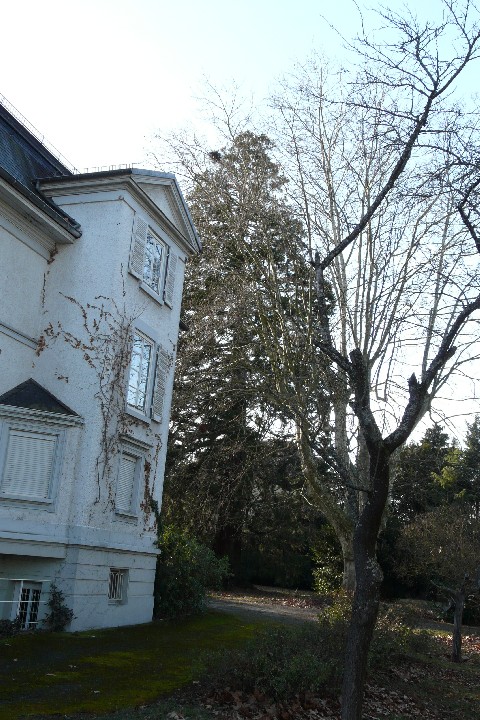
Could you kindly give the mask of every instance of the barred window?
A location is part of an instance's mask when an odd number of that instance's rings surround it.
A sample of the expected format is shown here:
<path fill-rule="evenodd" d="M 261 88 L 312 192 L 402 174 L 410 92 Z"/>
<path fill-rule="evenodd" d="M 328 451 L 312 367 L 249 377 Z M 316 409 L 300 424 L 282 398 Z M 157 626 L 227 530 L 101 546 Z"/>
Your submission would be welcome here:
<path fill-rule="evenodd" d="M 122 604 L 126 602 L 127 596 L 128 574 L 128 570 L 115 568 L 110 568 L 109 578 L 108 597 L 109 602 L 113 603 Z"/>

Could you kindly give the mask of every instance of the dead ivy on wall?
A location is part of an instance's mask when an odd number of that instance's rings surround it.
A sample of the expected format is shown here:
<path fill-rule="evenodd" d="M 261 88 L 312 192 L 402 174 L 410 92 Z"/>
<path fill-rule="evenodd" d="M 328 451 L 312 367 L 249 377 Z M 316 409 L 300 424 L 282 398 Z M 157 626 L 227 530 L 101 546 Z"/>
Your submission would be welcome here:
<path fill-rule="evenodd" d="M 155 513 L 152 518 L 152 501 L 159 455 L 162 446 L 160 433 L 126 413 L 127 374 L 131 359 L 131 348 L 136 321 L 144 310 L 128 313 L 125 303 L 119 305 L 114 299 L 101 295 L 95 297 L 94 302 L 83 305 L 76 298 L 62 294 L 65 300 L 73 304 L 81 313 L 83 333 L 81 337 L 64 328 L 60 321 L 55 324 L 49 323 L 39 339 L 36 352 L 37 357 L 52 343 L 60 339 L 82 355 L 85 362 L 97 376 L 98 386 L 95 397 L 99 404 L 102 421 L 100 450 L 95 462 L 96 468 L 97 492 L 94 504 L 100 503 L 102 487 L 106 488 L 111 506 L 115 505 L 115 488 L 113 469 L 123 439 L 134 438 L 133 429 L 141 425 L 152 445 L 153 457 L 145 460 L 144 470 L 145 482 L 141 507 L 144 518 L 144 529 L 154 529 L 156 524 Z M 123 299 L 127 293 L 123 285 Z"/>

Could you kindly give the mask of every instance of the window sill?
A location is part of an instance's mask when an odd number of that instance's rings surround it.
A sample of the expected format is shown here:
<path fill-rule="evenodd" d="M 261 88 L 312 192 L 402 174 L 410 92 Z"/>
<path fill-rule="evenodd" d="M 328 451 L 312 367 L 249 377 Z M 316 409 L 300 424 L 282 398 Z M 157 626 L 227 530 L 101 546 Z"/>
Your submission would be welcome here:
<path fill-rule="evenodd" d="M 137 410 L 133 407 L 126 405 L 126 413 L 148 425 L 150 425 L 151 421 L 151 417 L 144 412 Z"/>
<path fill-rule="evenodd" d="M 151 288 L 147 285 L 141 281 L 140 282 L 140 289 L 150 297 L 158 304 L 163 307 L 164 303 L 163 298 Z"/>
<path fill-rule="evenodd" d="M 0 502 L 2 503 L 26 507 L 42 509 L 52 512 L 55 510 L 54 501 L 53 499 L 42 499 L 33 497 L 8 495 L 0 493 Z"/>
<path fill-rule="evenodd" d="M 128 522 L 132 524 L 138 522 L 138 513 L 121 511 L 122 510 L 115 509 L 115 520 Z"/>

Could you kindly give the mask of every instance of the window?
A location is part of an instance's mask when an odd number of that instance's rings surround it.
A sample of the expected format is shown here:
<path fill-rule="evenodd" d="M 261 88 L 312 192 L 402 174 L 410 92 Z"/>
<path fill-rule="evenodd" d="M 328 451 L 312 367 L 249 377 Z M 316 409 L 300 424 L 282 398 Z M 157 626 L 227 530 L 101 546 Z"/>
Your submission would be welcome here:
<path fill-rule="evenodd" d="M 161 285 L 163 278 L 163 261 L 165 254 L 165 245 L 148 228 L 146 238 L 146 242 L 144 255 L 143 276 L 143 280 L 156 294 L 160 295 L 162 289 Z"/>
<path fill-rule="evenodd" d="M 51 503 L 54 495 L 55 485 L 54 481 L 59 462 L 59 450 L 61 431 L 56 429 L 41 429 L 37 427 L 17 427 L 13 424 L 5 423 L 0 454 L 0 497 L 4 498 L 24 500 L 40 503 Z"/>
<path fill-rule="evenodd" d="M 170 366 L 171 359 L 167 352 L 150 338 L 139 331 L 135 331 L 132 344 L 132 350 L 127 389 L 127 409 L 134 415 L 143 419 L 151 416 L 156 422 L 161 422 L 162 418 L 166 381 Z"/>
<path fill-rule="evenodd" d="M 171 307 L 173 307 L 178 257 L 170 246 L 160 238 L 159 234 L 154 232 L 145 220 L 137 215 L 134 222 L 129 267 L 130 273 L 140 280 L 140 287 L 154 296 L 157 301 L 164 302 Z"/>
<path fill-rule="evenodd" d="M 124 569 L 110 568 L 109 576 L 108 597 L 109 602 L 113 604 L 122 604 L 126 603 L 127 599 L 128 570 Z"/>
<path fill-rule="evenodd" d="M 117 512 L 123 514 L 132 514 L 133 510 L 133 497 L 139 458 L 122 452 L 117 484 L 115 507 Z"/>
<path fill-rule="evenodd" d="M 133 408 L 141 412 L 145 412 L 147 403 L 147 394 L 149 390 L 154 342 L 139 333 L 135 333 L 133 339 L 132 351 L 127 396 L 127 404 Z"/>
<path fill-rule="evenodd" d="M 41 583 L 30 582 L 23 580 L 18 582 L 16 593 L 18 600 L 18 604 L 15 609 L 12 619 L 19 618 L 22 629 L 31 629 L 36 627 L 38 623 L 38 617 L 41 593 Z"/>

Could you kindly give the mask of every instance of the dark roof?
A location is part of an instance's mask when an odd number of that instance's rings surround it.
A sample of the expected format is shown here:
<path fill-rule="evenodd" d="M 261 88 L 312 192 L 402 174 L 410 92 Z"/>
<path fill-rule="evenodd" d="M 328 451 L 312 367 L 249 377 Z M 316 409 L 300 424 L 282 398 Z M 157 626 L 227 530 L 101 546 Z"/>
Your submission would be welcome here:
<path fill-rule="evenodd" d="M 78 224 L 67 214 L 52 201 L 45 197 L 37 187 L 37 180 L 48 177 L 70 177 L 74 174 L 61 162 L 25 127 L 0 103 L 0 176 L 51 216 L 53 211 L 55 219 L 70 230 L 75 230 L 78 237 Z"/>
<path fill-rule="evenodd" d="M 0 396 L 0 405 L 6 405 L 44 411 L 52 413 L 72 415 L 78 415 L 60 401 L 47 390 L 32 379 L 30 379 Z"/>

